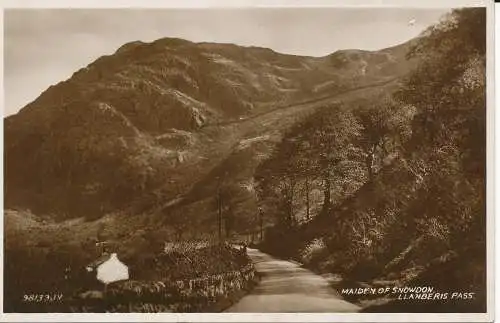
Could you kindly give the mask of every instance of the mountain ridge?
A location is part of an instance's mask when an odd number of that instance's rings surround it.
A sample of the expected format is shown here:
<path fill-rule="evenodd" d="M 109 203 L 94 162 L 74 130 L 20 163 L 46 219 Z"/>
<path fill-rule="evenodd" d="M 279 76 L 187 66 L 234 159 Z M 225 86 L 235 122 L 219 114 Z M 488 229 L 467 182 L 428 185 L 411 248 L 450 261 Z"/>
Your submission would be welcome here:
<path fill-rule="evenodd" d="M 123 207 L 132 199 L 156 188 L 164 187 L 164 182 L 175 178 L 178 182 L 186 169 L 205 169 L 200 157 L 225 130 L 217 128 L 225 123 L 236 123 L 283 106 L 344 92 L 355 88 L 384 82 L 403 76 L 411 67 L 404 57 L 392 57 L 390 53 L 408 47 L 409 42 L 389 48 L 389 53 L 344 51 L 318 58 L 281 54 L 270 49 L 252 46 L 244 47 L 232 44 L 196 43 L 176 38 L 162 38 L 149 43 L 137 41 L 127 43 L 118 48 L 114 54 L 102 56 L 73 74 L 71 78 L 50 87 L 15 115 L 5 118 L 5 140 L 6 206 L 28 207 L 43 213 L 60 213 L 82 215 L 88 213 L 102 214 Z M 203 133 L 203 129 L 211 125 L 216 127 L 212 134 Z M 112 168 L 114 175 L 108 173 Z"/>

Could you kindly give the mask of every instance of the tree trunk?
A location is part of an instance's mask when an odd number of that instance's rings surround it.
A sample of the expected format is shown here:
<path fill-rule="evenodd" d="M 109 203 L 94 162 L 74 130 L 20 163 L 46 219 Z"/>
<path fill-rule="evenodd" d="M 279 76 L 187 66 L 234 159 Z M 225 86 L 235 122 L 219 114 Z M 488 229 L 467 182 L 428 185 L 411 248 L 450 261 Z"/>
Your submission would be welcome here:
<path fill-rule="evenodd" d="M 233 219 L 234 221 L 233 215 L 233 211 L 231 207 L 227 212 L 224 218 L 225 230 L 225 234 L 226 238 L 228 238 L 230 237 L 233 226 Z"/>
<path fill-rule="evenodd" d="M 217 216 L 218 228 L 218 239 L 219 243 L 222 243 L 222 203 L 220 189 L 218 186 L 217 197 L 217 202 L 218 212 Z"/>
<path fill-rule="evenodd" d="M 288 227 L 292 227 L 293 225 L 293 208 L 292 203 L 293 199 L 290 195 L 287 200 L 287 225 Z"/>
<path fill-rule="evenodd" d="M 176 239 L 179 241 L 183 240 L 182 239 L 183 231 L 179 229 L 178 230 L 176 233 Z"/>
<path fill-rule="evenodd" d="M 294 192 L 295 185 L 295 181 L 292 177 L 292 179 L 290 179 L 290 183 L 289 202 L 288 200 L 289 208 L 288 207 L 289 215 L 289 222 L 291 227 L 295 226 L 295 222 L 293 210 Z"/>
<path fill-rule="evenodd" d="M 259 212 L 259 218 L 260 234 L 260 240 L 262 243 L 263 239 L 263 215 L 261 209 Z"/>
<path fill-rule="evenodd" d="M 376 151 L 376 145 L 373 145 L 368 154 L 366 158 L 366 163 L 368 174 L 368 180 L 370 183 L 373 179 L 374 173 L 373 168 L 375 149 Z"/>
<path fill-rule="evenodd" d="M 310 218 L 310 198 L 309 194 L 310 188 L 309 177 L 306 176 L 305 182 L 306 190 L 306 218 L 309 222 Z"/>
<path fill-rule="evenodd" d="M 324 194 L 323 209 L 325 209 L 329 207 L 331 203 L 331 183 L 330 179 L 328 175 L 326 175 L 324 179 Z"/>
<path fill-rule="evenodd" d="M 370 183 L 373 179 L 373 154 L 369 154 L 366 160 L 368 175 L 368 180 Z"/>

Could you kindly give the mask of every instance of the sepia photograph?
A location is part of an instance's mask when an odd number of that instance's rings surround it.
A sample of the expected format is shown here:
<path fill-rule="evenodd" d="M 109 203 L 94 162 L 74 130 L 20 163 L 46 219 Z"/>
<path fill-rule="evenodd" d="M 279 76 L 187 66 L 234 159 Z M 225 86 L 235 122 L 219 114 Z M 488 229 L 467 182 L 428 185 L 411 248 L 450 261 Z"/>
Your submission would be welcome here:
<path fill-rule="evenodd" d="M 352 313 L 354 318 L 362 313 L 490 313 L 488 281 L 492 282 L 488 269 L 487 154 L 487 80 L 487 7 L 420 6 L 226 7 L 192 8 L 3 8 L 4 99 L 3 146 L 4 159 L 3 282 L 3 313 Z"/>

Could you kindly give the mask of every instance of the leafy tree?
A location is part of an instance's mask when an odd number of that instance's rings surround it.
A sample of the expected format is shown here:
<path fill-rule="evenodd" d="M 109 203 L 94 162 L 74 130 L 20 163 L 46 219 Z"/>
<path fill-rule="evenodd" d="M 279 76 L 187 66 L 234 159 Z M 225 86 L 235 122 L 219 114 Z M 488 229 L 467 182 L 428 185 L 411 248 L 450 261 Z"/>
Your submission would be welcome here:
<path fill-rule="evenodd" d="M 299 122 L 288 131 L 270 158 L 260 165 L 256 178 L 260 188 L 259 194 L 261 199 L 278 207 L 274 211 L 278 216 L 278 223 L 285 228 L 290 228 L 296 225 L 298 221 L 295 214 L 297 206 L 301 199 L 305 202 L 306 220 L 311 219 L 311 207 L 310 192 L 313 187 L 322 187 L 323 195 L 323 210 L 328 210 L 332 202 L 332 188 L 334 179 L 345 175 L 345 161 L 355 158 L 359 153 L 358 148 L 354 144 L 360 134 L 361 126 L 353 115 L 341 105 L 334 105 L 325 107 L 315 112 L 304 120 Z"/>
<path fill-rule="evenodd" d="M 390 143 L 392 140 L 394 149 L 397 136 L 400 131 L 402 134 L 405 129 L 405 125 L 408 121 L 404 117 L 397 113 L 399 106 L 391 97 L 386 97 L 374 102 L 362 102 L 355 110 L 355 114 L 363 128 L 361 133 L 359 142 L 364 152 L 366 168 L 369 182 L 373 180 L 376 170 L 376 159 L 380 160 L 389 154 L 391 148 Z"/>
<path fill-rule="evenodd" d="M 409 53 L 409 57 L 418 56 L 421 61 L 417 70 L 411 74 L 404 87 L 397 93 L 397 97 L 402 101 L 417 108 L 417 114 L 414 119 L 413 132 L 413 146 L 419 146 L 423 143 L 433 145 L 444 145 L 451 142 L 455 143 L 466 149 L 478 149 L 476 143 L 484 140 L 485 100 L 485 53 L 486 49 L 485 18 L 486 12 L 484 8 L 470 8 L 466 9 L 455 10 L 446 17 L 441 23 L 427 29 L 423 35 Z M 460 131 L 464 129 L 469 129 L 472 131 Z"/>
<path fill-rule="evenodd" d="M 324 196 L 323 208 L 326 210 L 331 204 L 331 195 L 332 179 L 338 171 L 341 162 L 350 158 L 356 154 L 356 148 L 353 144 L 360 135 L 361 127 L 353 114 L 341 106 L 334 106 L 322 109 L 312 117 L 316 119 L 316 127 L 310 132 L 310 138 L 314 153 L 316 157 L 319 172 L 324 184 L 323 190 Z"/>
<path fill-rule="evenodd" d="M 421 62 L 418 68 L 408 79 L 396 97 L 407 105 L 415 107 L 416 111 L 412 126 L 412 136 L 405 146 L 407 157 L 422 164 L 418 175 L 423 179 L 418 198 L 419 204 L 414 211 L 416 216 L 423 217 L 426 221 L 436 216 L 450 228 L 450 233 L 459 244 L 464 235 L 475 236 L 477 241 L 484 240 L 485 230 L 484 226 L 475 223 L 484 223 L 485 187 L 486 110 L 485 97 L 486 10 L 482 8 L 455 9 L 438 24 L 428 28 L 410 52 L 410 56 L 418 56 Z M 476 231 L 468 231 L 474 227 Z"/>

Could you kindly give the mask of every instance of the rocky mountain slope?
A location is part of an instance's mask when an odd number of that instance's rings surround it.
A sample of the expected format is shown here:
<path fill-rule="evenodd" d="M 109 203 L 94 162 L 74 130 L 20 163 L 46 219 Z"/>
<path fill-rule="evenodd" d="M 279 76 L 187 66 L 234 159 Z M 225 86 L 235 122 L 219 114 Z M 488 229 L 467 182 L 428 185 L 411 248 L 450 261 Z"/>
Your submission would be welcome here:
<path fill-rule="evenodd" d="M 408 72 L 413 64 L 404 58 L 409 43 L 376 52 L 345 50 L 320 58 L 279 54 L 269 49 L 228 44 L 194 43 L 179 39 L 164 38 L 150 43 L 135 42 L 124 45 L 112 55 L 102 57 L 77 72 L 69 79 L 49 88 L 17 114 L 5 119 L 5 208 L 29 209 L 36 214 L 50 214 L 52 218 L 65 219 L 83 216 L 91 219 L 138 204 L 143 208 L 163 205 L 187 192 L 231 154 L 241 150 L 240 141 L 262 136 L 267 131 L 278 131 L 295 119 L 265 122 L 276 116 L 294 118 L 293 113 L 284 115 L 280 108 L 294 112 L 294 103 L 330 97 L 353 89 L 387 84 Z M 313 105 L 298 109 L 308 111 Z M 257 117 L 258 123 L 252 123 L 252 118 Z"/>

